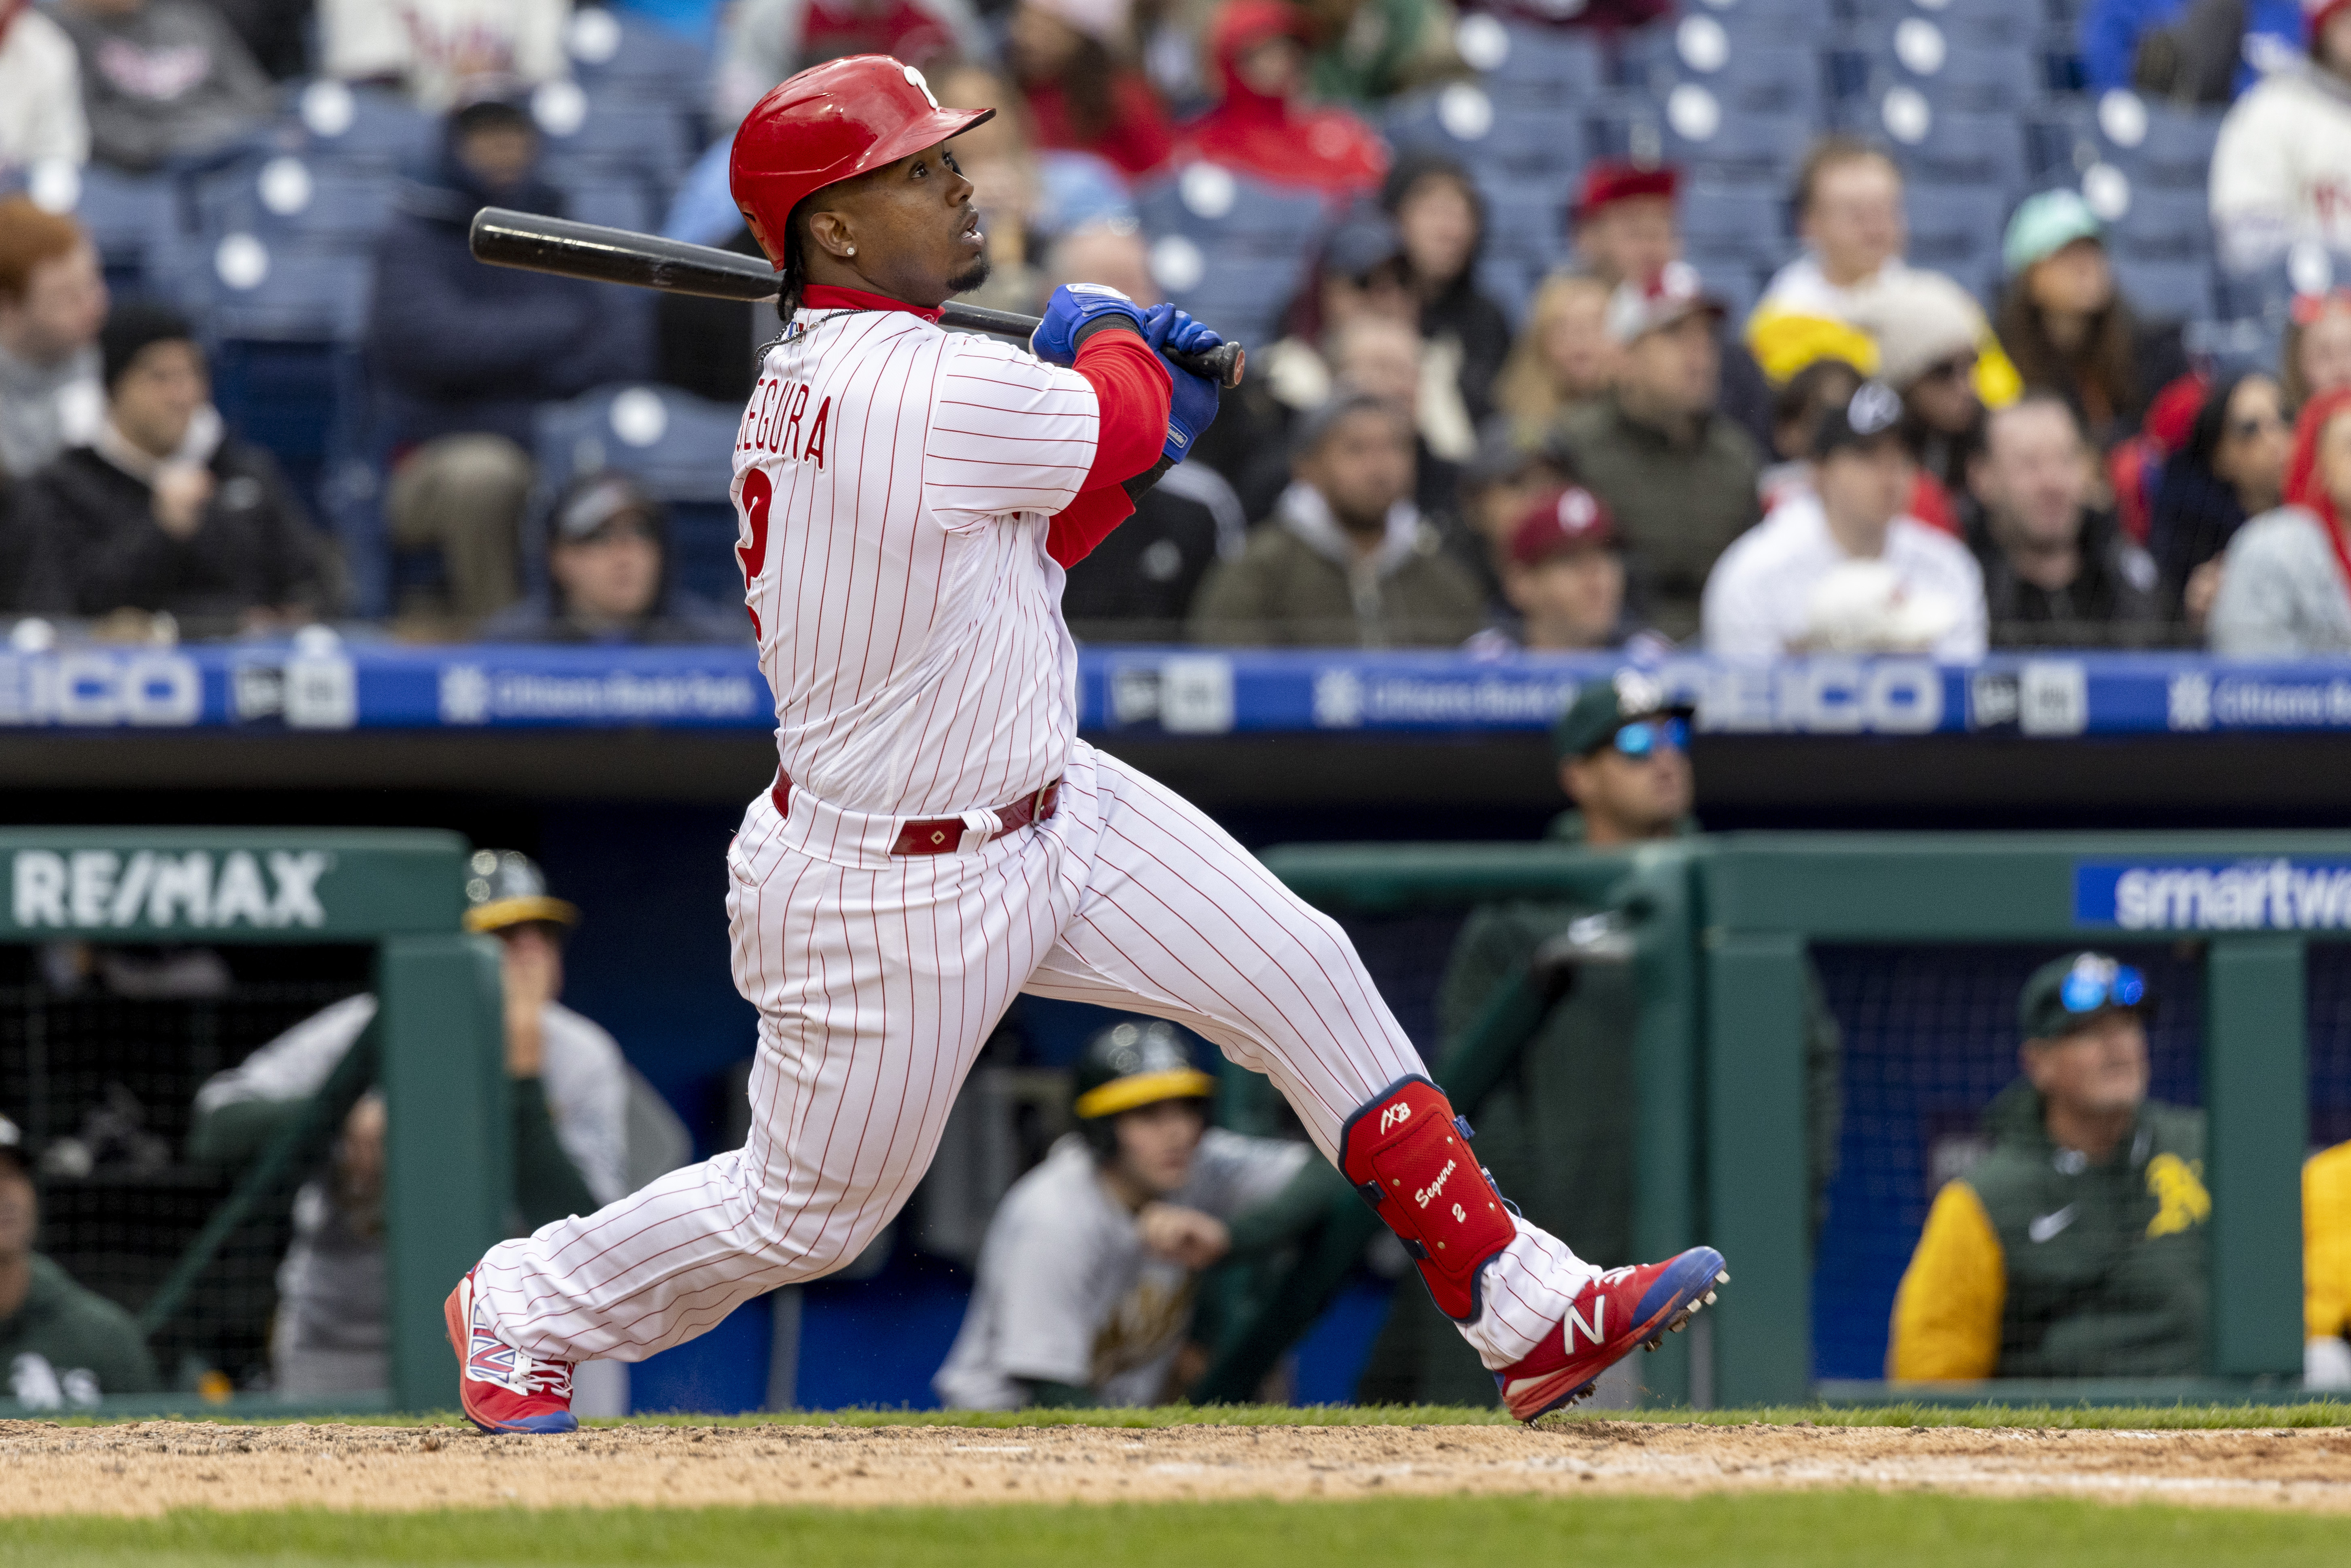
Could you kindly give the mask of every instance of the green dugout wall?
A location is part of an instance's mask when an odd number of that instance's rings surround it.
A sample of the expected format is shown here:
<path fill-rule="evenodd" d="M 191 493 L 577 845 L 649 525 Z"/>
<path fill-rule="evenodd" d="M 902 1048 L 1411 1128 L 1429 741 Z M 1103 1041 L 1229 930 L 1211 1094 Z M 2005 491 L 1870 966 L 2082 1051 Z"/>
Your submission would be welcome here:
<path fill-rule="evenodd" d="M 1368 915 L 1547 895 L 1615 906 L 1632 929 L 1641 1006 L 1635 1038 L 1638 1251 L 1651 1258 L 1703 1239 L 1725 1251 L 1734 1278 L 1712 1320 L 1710 1396 L 1722 1406 L 1798 1402 L 1825 1392 L 1813 1386 L 1803 1114 L 1804 956 L 1810 945 L 2072 944 L 2191 940 L 2200 944 L 2206 983 L 2202 1084 L 2210 1134 L 2214 1333 L 2203 1392 L 2242 1391 L 2298 1377 L 2302 1344 L 2300 1171 L 2307 1139 L 2306 944 L 2351 936 L 2351 834 L 1754 834 L 1691 839 L 1615 854 L 1531 845 L 1290 846 L 1267 852 L 1266 863 L 1305 897 L 1331 910 Z M 1678 1343 L 1642 1366 L 1653 1400 L 1677 1402 L 1693 1392 L 1686 1346 Z M 2175 1394 L 2143 1385 L 2116 1397 Z"/>
<path fill-rule="evenodd" d="M 386 1224 L 392 1302 L 392 1406 L 416 1411 L 454 1404 L 455 1365 L 441 1322 L 440 1301 L 460 1275 L 505 1233 L 511 1181 L 496 948 L 491 940 L 462 932 L 464 839 L 425 831 L 259 831 L 58 828 L 0 831 L 8 896 L 0 906 L 0 942 L 44 942 L 348 945 L 371 946 L 380 1012 L 372 1031 L 378 1081 L 388 1101 Z M 142 1396 L 119 1403 L 166 1407 L 175 1403 Z"/>

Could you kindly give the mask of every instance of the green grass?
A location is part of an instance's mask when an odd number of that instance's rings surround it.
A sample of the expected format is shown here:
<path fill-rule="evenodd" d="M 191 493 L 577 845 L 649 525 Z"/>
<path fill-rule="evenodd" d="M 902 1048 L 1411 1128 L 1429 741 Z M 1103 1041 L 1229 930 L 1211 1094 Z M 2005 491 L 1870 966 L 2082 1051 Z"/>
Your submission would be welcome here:
<path fill-rule="evenodd" d="M 1908 1404 L 1859 1406 L 1797 1406 L 1703 1411 L 1678 1409 L 1572 1412 L 1547 1419 L 1547 1424 L 1630 1419 L 1723 1426 L 1808 1424 L 1819 1427 L 2027 1427 L 2095 1430 L 2351 1427 L 2351 1403 L 2326 1401 L 2280 1406 L 2188 1404 L 2114 1407 L 1981 1405 L 1965 1407 Z M 1336 1427 L 1437 1425 L 1508 1425 L 1510 1419 L 1498 1408 L 1417 1406 L 1172 1406 L 1134 1409 L 1087 1410 L 1036 1409 L 1010 1412 L 863 1409 L 725 1416 L 642 1416 L 586 1422 L 588 1426 L 727 1427 L 773 1425 L 856 1427 L 909 1426 L 1002 1428 L 1072 1426 L 1127 1428 L 1157 1428 L 1200 1425 Z M 54 1425 L 88 1426 L 141 1419 L 213 1421 L 239 1426 L 285 1425 L 298 1421 L 373 1427 L 463 1424 L 456 1412 L 265 1418 L 199 1411 L 166 1417 L 60 1416 Z"/>
<path fill-rule="evenodd" d="M 788 1509 L 551 1511 L 351 1515 L 310 1511 L 275 1515 L 180 1511 L 156 1521 L 12 1520 L 0 1533 L 0 1564 L 69 1568 L 220 1568 L 231 1563 L 297 1568 L 310 1564 L 647 1565 L 942 1568 L 1361 1568 L 1375 1563 L 1479 1564 L 1661 1562 L 1816 1568 L 1991 1568 L 2059 1562 L 2070 1568 L 2150 1568 L 2173 1563 L 2250 1568 L 2343 1562 L 2346 1524 L 2339 1517 L 2037 1500 L 2002 1501 L 1856 1491 L 1694 1499 L 1408 1499 L 1336 1502 L 999 1507 L 874 1511 Z"/>

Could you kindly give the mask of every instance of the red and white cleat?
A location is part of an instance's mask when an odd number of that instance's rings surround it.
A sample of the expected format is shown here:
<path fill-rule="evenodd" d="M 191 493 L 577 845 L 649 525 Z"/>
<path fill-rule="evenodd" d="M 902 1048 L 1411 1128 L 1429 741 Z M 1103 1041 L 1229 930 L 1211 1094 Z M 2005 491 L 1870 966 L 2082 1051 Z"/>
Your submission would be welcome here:
<path fill-rule="evenodd" d="M 1645 1343 L 1653 1350 L 1666 1332 L 1679 1330 L 1729 1280 L 1722 1255 L 1708 1247 L 1689 1249 L 1661 1263 L 1619 1268 L 1604 1272 L 1582 1289 L 1565 1315 L 1525 1358 L 1494 1375 L 1510 1413 L 1525 1423 L 1590 1395 L 1597 1375 Z"/>
<path fill-rule="evenodd" d="M 579 1423 L 570 1411 L 573 1366 L 569 1363 L 539 1359 L 496 1338 L 475 1300 L 473 1273 L 470 1270 L 444 1301 L 444 1321 L 460 1364 L 460 1404 L 465 1416 L 486 1433 L 565 1433 L 576 1430 Z"/>

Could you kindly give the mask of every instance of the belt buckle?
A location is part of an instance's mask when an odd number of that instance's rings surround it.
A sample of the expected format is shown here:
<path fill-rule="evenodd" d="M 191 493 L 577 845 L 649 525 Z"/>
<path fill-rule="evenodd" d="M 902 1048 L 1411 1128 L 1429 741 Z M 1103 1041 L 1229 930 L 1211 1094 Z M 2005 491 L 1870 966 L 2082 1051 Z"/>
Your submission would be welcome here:
<path fill-rule="evenodd" d="M 1047 798 L 1057 786 L 1058 779 L 1040 787 L 1031 798 L 1029 803 L 1031 822 L 1041 821 L 1045 817 L 1047 810 Z"/>

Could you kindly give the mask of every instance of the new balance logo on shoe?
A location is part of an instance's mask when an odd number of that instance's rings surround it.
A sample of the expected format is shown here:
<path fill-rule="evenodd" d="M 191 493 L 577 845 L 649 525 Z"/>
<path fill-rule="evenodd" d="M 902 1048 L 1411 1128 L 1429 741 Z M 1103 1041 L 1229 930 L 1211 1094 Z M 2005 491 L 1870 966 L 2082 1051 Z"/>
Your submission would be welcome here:
<path fill-rule="evenodd" d="M 2033 1218 L 2028 1224 L 2028 1236 L 2033 1243 L 2045 1243 L 2060 1234 L 2073 1223 L 2078 1215 L 2078 1204 L 2070 1204 L 2055 1211 Z"/>
<path fill-rule="evenodd" d="M 1578 1333 L 1595 1346 L 1606 1338 L 1605 1326 L 1608 1298 L 1604 1295 L 1594 1297 L 1592 1301 L 1593 1316 L 1588 1323 L 1573 1304 L 1568 1309 L 1562 1327 L 1563 1340 L 1570 1354 L 1573 1353 Z"/>

